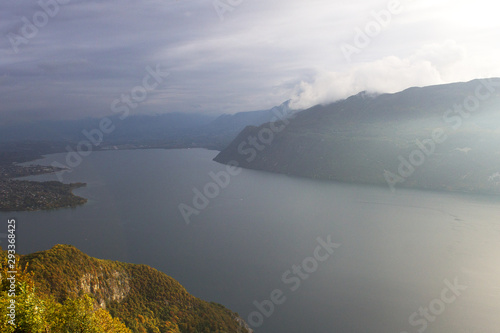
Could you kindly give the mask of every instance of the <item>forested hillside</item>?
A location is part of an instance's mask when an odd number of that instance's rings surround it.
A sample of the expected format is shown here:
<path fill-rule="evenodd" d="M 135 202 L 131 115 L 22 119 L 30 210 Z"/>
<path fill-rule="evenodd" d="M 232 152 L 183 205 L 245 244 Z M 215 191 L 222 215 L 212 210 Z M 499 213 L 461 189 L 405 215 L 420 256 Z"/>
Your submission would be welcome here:
<path fill-rule="evenodd" d="M 218 304 L 206 302 L 191 295 L 174 279 L 148 266 L 92 258 L 72 246 L 64 245 L 56 245 L 52 249 L 18 257 L 19 263 L 16 290 L 16 328 L 4 320 L 0 327 L 2 332 L 92 332 L 147 333 L 160 332 L 204 333 L 223 332 L 251 332 L 238 315 Z M 7 254 L 4 250 L 2 254 L 2 279 L 0 297 L 0 315 L 5 318 L 8 310 L 10 285 L 6 258 Z"/>

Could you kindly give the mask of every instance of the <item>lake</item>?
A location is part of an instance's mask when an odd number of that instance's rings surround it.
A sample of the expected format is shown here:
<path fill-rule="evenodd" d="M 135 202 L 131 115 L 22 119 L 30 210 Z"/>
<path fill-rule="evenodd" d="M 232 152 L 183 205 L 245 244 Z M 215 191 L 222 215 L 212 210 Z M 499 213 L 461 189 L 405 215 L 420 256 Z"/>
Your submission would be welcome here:
<path fill-rule="evenodd" d="M 2 219 L 17 217 L 17 247 L 22 254 L 45 250 L 59 243 L 70 244 L 95 257 L 150 265 L 177 279 L 190 293 L 205 300 L 218 302 L 239 313 L 258 333 L 351 332 L 409 333 L 417 332 L 489 333 L 498 332 L 500 325 L 500 198 L 459 194 L 406 190 L 400 189 L 393 193 L 386 188 L 323 182 L 249 170 L 220 179 L 220 186 L 211 178 L 228 168 L 211 160 L 218 152 L 199 149 L 183 150 L 131 150 L 94 152 L 70 173 L 64 174 L 64 182 L 87 182 L 87 186 L 73 192 L 90 200 L 78 208 L 36 212 L 0 213 Z M 65 154 L 55 154 L 39 160 L 40 165 L 65 160 Z M 178 208 L 180 204 L 192 207 L 189 225 Z M 58 179 L 54 174 L 27 178 L 39 180 Z M 193 206 L 195 192 L 208 193 Z"/>

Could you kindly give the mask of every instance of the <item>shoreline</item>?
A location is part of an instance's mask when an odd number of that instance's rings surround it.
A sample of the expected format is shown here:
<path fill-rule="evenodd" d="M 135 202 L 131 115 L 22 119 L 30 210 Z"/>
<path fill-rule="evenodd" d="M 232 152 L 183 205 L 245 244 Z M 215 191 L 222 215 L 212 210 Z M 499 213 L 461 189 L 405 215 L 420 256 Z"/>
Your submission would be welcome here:
<path fill-rule="evenodd" d="M 73 208 L 86 203 L 87 199 L 73 194 L 74 189 L 86 186 L 88 184 L 79 182 L 66 184 L 56 181 L 43 181 L 21 180 L 15 178 L 20 178 L 54 173 L 65 169 L 50 166 L 38 165 L 22 166 L 13 162 L 12 164 L 0 165 L 0 211 L 7 212 L 37 211 L 58 209 L 61 208 Z"/>
<path fill-rule="evenodd" d="M 6 196 L 5 190 L 0 191 L 0 197 L 5 204 L 0 205 L 0 211 L 39 211 L 66 208 L 74 208 L 87 203 L 87 199 L 74 194 L 73 190 L 88 185 L 80 182 L 67 184 L 57 181 L 39 181 L 16 179 L 14 178 L 20 178 L 54 173 L 66 169 L 37 164 L 21 165 L 42 159 L 48 155 L 66 153 L 63 151 L 54 151 L 43 154 L 39 154 L 36 158 L 21 162 L 14 162 L 10 165 L 0 165 L 0 184 L 6 180 L 11 184 L 17 185 L 18 190 L 10 188 Z M 399 186 L 399 190 L 423 191 L 432 193 L 453 194 L 457 194 L 467 196 L 479 196 L 489 199 L 495 200 L 500 198 L 499 193 L 494 191 L 430 188 L 407 186 Z M 324 183 L 355 186 L 357 185 L 381 188 L 386 184 L 358 182 L 338 179 L 316 178 L 292 174 L 288 174 L 262 169 L 256 169 L 241 167 L 245 169 L 281 175 L 294 178 L 311 180 Z M 154 149 L 169 150 L 201 149 L 212 151 L 221 151 L 217 149 L 204 147 L 173 147 L 141 146 L 127 145 L 121 146 L 103 147 L 97 150 L 102 152 L 122 150 L 150 150 Z M 52 201 L 30 205 L 12 205 L 12 198 L 21 196 L 27 192 L 52 195 Z M 217 163 L 225 164 L 214 159 L 212 160 Z"/>

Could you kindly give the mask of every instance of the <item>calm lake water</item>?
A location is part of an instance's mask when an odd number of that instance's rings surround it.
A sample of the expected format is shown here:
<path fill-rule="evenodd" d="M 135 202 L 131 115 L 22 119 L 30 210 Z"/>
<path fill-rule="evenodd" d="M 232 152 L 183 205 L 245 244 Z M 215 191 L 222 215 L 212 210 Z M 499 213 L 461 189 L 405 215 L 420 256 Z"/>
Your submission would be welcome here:
<path fill-rule="evenodd" d="M 21 253 L 45 250 L 59 243 L 72 244 L 93 257 L 151 265 L 176 279 L 197 297 L 223 304 L 254 324 L 255 332 L 274 333 L 336 332 L 345 333 L 392 333 L 409 332 L 498 333 L 500 325 L 500 198 L 419 191 L 401 190 L 391 193 L 389 189 L 322 182 L 248 170 L 230 178 L 230 183 L 186 224 L 177 206 L 182 203 L 193 206 L 194 187 L 201 190 L 212 181 L 209 173 L 225 170 L 226 166 L 211 161 L 217 152 L 198 149 L 185 150 L 142 150 L 95 152 L 85 158 L 82 164 L 64 178 L 65 182 L 88 182 L 87 186 L 74 192 L 89 199 L 88 204 L 77 208 L 53 211 L 0 214 L 3 220 L 15 216 L 18 221 L 17 245 Z M 331 254 L 319 247 L 318 236 L 327 243 L 328 235 L 337 246 Z M 65 154 L 53 154 L 38 163 L 64 162 Z M 56 179 L 55 174 L 28 178 L 40 180 Z M 271 315 L 268 301 L 272 295 L 277 302 Z M 259 310 L 255 301 L 265 306 Z"/>

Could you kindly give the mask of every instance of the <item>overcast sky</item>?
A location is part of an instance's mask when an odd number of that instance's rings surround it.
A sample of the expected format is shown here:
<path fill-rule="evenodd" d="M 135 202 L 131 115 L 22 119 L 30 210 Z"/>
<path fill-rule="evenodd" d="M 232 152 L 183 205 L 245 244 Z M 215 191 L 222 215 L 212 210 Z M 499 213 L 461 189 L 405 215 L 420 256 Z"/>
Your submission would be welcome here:
<path fill-rule="evenodd" d="M 266 109 L 291 98 L 295 107 L 306 107 L 347 97 L 360 91 L 395 92 L 409 87 L 468 80 L 483 77 L 500 76 L 500 36 L 499 4 L 484 0 L 400 0 L 383 1 L 295 0 L 118 0 L 101 1 L 60 0 L 55 8 L 55 0 L 1 0 L 0 14 L 0 121 L 97 117 L 112 114 L 112 103 L 134 91 L 138 102 L 131 110 L 138 114 L 173 112 L 194 112 L 214 114 Z M 148 69 L 160 68 L 162 73 L 161 83 L 153 89 L 154 78 L 147 78 L 150 88 L 143 99 L 143 79 L 149 75 Z M 47 15 L 39 4 L 53 4 L 46 7 Z M 380 13 L 378 23 L 373 12 Z M 360 35 L 364 29 L 369 35 Z"/>

